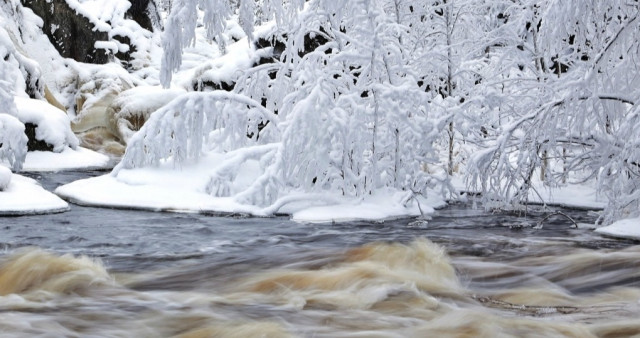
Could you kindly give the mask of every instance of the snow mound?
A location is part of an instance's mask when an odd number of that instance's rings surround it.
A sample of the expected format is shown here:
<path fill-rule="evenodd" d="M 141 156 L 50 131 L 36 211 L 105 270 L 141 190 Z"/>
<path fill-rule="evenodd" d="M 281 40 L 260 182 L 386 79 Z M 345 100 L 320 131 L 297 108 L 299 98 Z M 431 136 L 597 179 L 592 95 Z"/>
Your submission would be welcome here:
<path fill-rule="evenodd" d="M 11 181 L 6 190 L 0 192 L 0 215 L 28 215 L 54 213 L 67 211 L 69 208 L 68 204 L 53 194 L 43 189 L 35 180 L 16 174 L 12 174 Z"/>
<path fill-rule="evenodd" d="M 80 147 L 73 149 L 66 147 L 60 153 L 56 153 L 41 151 L 28 152 L 26 158 L 22 171 L 32 172 L 39 171 L 53 171 L 77 169 L 103 169 L 109 167 L 111 159 L 107 156 L 85 148 Z"/>
<path fill-rule="evenodd" d="M 640 218 L 631 218 L 629 219 L 625 219 L 615 222 L 608 226 L 598 228 L 594 231 L 600 234 L 609 236 L 613 237 L 640 240 Z"/>
<path fill-rule="evenodd" d="M 70 120 L 66 113 L 44 101 L 26 98 L 16 97 L 15 102 L 17 109 L 17 116 L 20 121 L 24 123 L 31 123 L 37 125 L 36 134 L 36 139 L 43 141 L 53 146 L 53 152 L 61 152 L 67 147 L 74 149 L 78 147 L 79 141 L 70 128 Z"/>

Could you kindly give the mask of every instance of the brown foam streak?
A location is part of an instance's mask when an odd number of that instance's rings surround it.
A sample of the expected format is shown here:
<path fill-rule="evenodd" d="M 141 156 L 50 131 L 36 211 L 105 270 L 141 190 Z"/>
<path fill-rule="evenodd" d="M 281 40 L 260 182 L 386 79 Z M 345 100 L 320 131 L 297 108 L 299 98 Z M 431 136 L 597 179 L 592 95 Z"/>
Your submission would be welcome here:
<path fill-rule="evenodd" d="M 22 293 L 38 291 L 45 291 L 59 293 L 77 292 L 94 285 L 100 285 L 113 284 L 113 281 L 101 264 L 85 256 L 77 257 L 70 255 L 57 256 L 42 250 L 30 248 L 22 250 L 4 259 L 0 264 L 0 295 L 6 295 L 14 293 Z"/>

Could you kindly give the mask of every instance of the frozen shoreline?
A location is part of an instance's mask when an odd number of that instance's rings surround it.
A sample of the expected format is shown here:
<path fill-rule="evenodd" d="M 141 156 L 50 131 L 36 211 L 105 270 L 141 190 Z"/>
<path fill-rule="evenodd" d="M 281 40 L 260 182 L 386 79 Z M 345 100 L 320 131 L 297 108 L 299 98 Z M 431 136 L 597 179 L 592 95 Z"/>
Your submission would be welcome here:
<path fill-rule="evenodd" d="M 41 187 L 35 180 L 16 174 L 12 174 L 11 182 L 5 191 L 0 192 L 0 216 L 10 216 L 33 215 L 56 213 L 63 212 L 69 210 L 69 205 L 57 196 Z"/>
<path fill-rule="evenodd" d="M 34 215 L 64 212 L 69 210 L 69 204 L 53 193 L 44 189 L 36 180 L 11 172 L 9 185 L 4 191 L 0 191 L 0 216 L 11 216 Z M 59 153 L 38 151 L 33 153 L 28 151 L 22 172 L 51 172 L 67 170 L 106 168 L 109 164 L 110 160 L 108 156 L 83 148 L 72 149 L 67 147 Z M 3 167 L 8 164 L 3 161 Z"/>
<path fill-rule="evenodd" d="M 380 191 L 373 195 L 363 199 L 345 198 L 328 194 L 316 195 L 299 195 L 291 194 L 283 199 L 290 199 L 279 208 L 254 206 L 239 203 L 230 197 L 213 197 L 203 192 L 168 186 L 145 184 L 127 184 L 110 175 L 106 175 L 93 178 L 79 180 L 57 188 L 54 193 L 72 203 L 85 206 L 171 212 L 225 214 L 243 214 L 259 217 L 266 217 L 284 214 L 289 215 L 292 220 L 299 222 L 319 223 L 345 221 L 357 221 L 361 220 L 378 221 L 431 214 L 438 208 L 445 206 L 446 202 L 438 196 L 427 198 L 418 197 L 420 201 L 420 207 L 413 201 L 403 204 L 406 193 L 392 190 Z"/>

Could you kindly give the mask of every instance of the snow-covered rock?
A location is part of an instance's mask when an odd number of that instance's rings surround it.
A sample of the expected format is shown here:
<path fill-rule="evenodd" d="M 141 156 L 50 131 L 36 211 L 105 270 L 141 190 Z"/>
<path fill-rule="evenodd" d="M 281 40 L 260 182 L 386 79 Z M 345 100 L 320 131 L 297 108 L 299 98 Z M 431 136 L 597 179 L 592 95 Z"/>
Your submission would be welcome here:
<path fill-rule="evenodd" d="M 11 170 L 3 166 L 0 166 L 0 192 L 4 191 L 8 188 L 11 181 L 12 175 L 12 174 Z"/>
<path fill-rule="evenodd" d="M 617 221 L 608 226 L 597 228 L 594 232 L 605 235 L 614 237 L 631 239 L 640 240 L 640 218 L 629 218 Z"/>
<path fill-rule="evenodd" d="M 123 61 L 128 62 L 132 60 L 132 54 L 147 43 L 138 38 L 141 34 L 151 35 L 149 31 L 142 29 L 141 25 L 149 30 L 153 29 L 152 21 L 158 21 L 158 14 L 154 3 L 148 1 L 134 1 L 136 6 L 132 6 L 130 1 L 124 0 L 34 0 L 21 2 L 42 19 L 42 30 L 63 57 L 71 58 L 80 62 L 99 64 L 104 64 L 110 61 L 110 55 L 115 55 Z M 129 15 L 139 22 L 126 19 Z"/>
<path fill-rule="evenodd" d="M 11 182 L 7 189 L 0 191 L 0 215 L 25 215 L 54 213 L 66 211 L 70 208 L 67 203 L 56 196 L 42 188 L 35 180 L 19 175 L 13 174 L 11 178 Z"/>
<path fill-rule="evenodd" d="M 16 97 L 15 102 L 17 109 L 17 116 L 20 121 L 25 124 L 29 123 L 36 126 L 35 133 L 35 140 L 44 142 L 50 146 L 54 152 L 61 152 L 67 147 L 74 149 L 79 145 L 79 141 L 70 128 L 70 120 L 66 113 L 44 101 L 18 97 Z"/>

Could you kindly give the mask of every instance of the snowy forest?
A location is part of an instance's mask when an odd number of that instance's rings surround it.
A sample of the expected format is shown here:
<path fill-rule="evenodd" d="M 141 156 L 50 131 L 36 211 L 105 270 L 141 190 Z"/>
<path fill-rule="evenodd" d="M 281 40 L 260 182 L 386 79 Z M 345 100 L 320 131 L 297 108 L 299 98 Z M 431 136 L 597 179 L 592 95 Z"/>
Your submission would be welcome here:
<path fill-rule="evenodd" d="M 266 216 L 346 205 L 360 214 L 382 206 L 394 209 L 381 216 L 420 215 L 443 200 L 465 200 L 491 210 L 525 210 L 528 203 L 549 201 L 547 196 L 591 189 L 600 203 L 599 226 L 640 216 L 640 76 L 639 1 L 547 0 L 76 0 L 8 0 L 0 3 L 0 161 L 0 190 L 5 190 L 28 162 L 29 152 L 44 151 L 60 153 L 90 149 L 118 163 L 109 174 L 59 187 L 55 193 L 69 201 L 92 205 L 133 206 L 155 210 L 208 210 Z M 172 194 L 182 194 L 184 205 L 163 205 Z M 574 193 L 574 201 L 588 198 Z"/>

